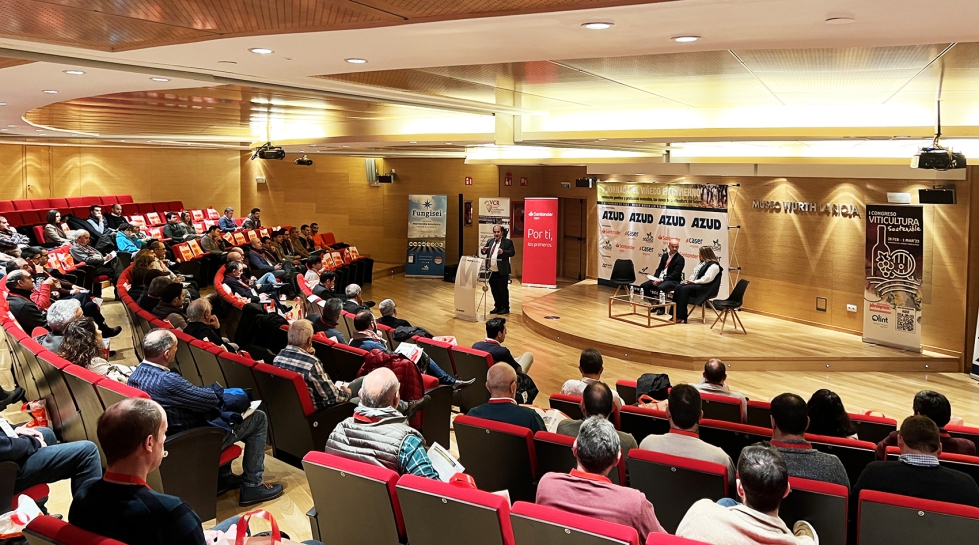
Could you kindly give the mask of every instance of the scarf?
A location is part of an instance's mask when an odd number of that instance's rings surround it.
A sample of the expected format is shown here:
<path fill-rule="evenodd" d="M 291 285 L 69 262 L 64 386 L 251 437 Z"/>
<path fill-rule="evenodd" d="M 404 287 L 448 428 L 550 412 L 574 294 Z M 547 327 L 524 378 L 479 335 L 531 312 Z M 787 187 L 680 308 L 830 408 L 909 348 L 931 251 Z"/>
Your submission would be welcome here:
<path fill-rule="evenodd" d="M 365 417 L 374 420 L 395 417 L 403 417 L 404 416 L 393 407 L 374 408 L 365 406 L 361 403 L 355 408 L 354 413 Z"/>

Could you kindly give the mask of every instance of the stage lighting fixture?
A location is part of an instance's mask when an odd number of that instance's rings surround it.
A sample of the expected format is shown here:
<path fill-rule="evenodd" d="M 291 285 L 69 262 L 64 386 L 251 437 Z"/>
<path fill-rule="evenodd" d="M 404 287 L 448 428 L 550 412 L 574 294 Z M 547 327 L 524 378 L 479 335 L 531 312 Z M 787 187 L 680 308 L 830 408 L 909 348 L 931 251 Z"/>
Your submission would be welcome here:
<path fill-rule="evenodd" d="M 304 166 L 311 166 L 314 162 L 305 155 L 301 156 L 303 157 L 297 158 L 294 162 L 294 164 Z"/>
<path fill-rule="evenodd" d="M 280 147 L 272 146 L 270 142 L 267 143 L 256 149 L 252 155 L 251 160 L 255 160 L 257 158 L 265 160 L 283 160 L 287 153 Z"/>

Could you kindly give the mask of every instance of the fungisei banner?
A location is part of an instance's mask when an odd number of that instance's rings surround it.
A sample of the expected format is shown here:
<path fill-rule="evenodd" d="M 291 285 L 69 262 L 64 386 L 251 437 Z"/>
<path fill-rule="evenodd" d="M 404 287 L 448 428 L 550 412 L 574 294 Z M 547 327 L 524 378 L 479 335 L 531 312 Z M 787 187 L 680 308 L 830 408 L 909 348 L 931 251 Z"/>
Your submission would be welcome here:
<path fill-rule="evenodd" d="M 923 210 L 921 206 L 868 205 L 866 211 L 866 250 L 865 269 L 866 273 L 863 338 L 864 342 L 879 344 L 921 352 L 921 295 L 923 248 Z"/>
<path fill-rule="evenodd" d="M 599 230 L 599 280 L 608 280 L 616 259 L 631 259 L 635 265 L 637 284 L 644 282 L 646 274 L 654 274 L 671 238 L 678 238 L 680 245 L 679 253 L 685 258 L 684 278 L 688 278 L 699 261 L 700 246 L 710 246 L 718 258 L 724 275 L 729 274 L 728 199 L 728 186 L 712 184 L 654 184 L 601 182 L 597 185 Z M 721 282 L 718 298 L 727 298 L 729 290 L 729 280 L 725 275 Z"/>
<path fill-rule="evenodd" d="M 558 200 L 554 198 L 529 198 L 524 201 L 525 208 L 524 219 L 524 239 L 522 281 L 523 286 L 556 288 L 557 244 L 558 218 Z"/>
<path fill-rule="evenodd" d="M 443 277 L 445 258 L 445 242 L 447 215 L 447 199 L 445 195 L 409 195 L 409 210 L 407 238 L 406 276 L 425 277 Z"/>

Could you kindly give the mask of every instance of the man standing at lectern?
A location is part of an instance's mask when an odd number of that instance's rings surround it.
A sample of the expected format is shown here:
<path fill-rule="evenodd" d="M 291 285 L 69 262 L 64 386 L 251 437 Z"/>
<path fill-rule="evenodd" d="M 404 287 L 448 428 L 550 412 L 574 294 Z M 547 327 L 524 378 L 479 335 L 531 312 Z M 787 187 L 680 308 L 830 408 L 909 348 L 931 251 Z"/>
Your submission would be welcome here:
<path fill-rule="evenodd" d="M 668 243 L 668 252 L 663 254 L 658 267 L 653 275 L 653 279 L 649 280 L 640 285 L 645 297 L 652 297 L 654 291 L 661 291 L 665 293 L 672 292 L 680 282 L 685 263 L 684 257 L 678 253 L 680 241 L 676 238 L 671 238 Z M 662 315 L 662 308 L 660 312 Z"/>
<path fill-rule="evenodd" d="M 479 252 L 487 257 L 487 266 L 490 271 L 489 283 L 494 299 L 494 308 L 490 314 L 509 314 L 509 291 L 508 284 L 510 272 L 510 257 L 515 255 L 514 245 L 510 239 L 504 238 L 502 226 L 496 224 L 493 228 L 493 238 L 488 240 L 485 246 Z"/>

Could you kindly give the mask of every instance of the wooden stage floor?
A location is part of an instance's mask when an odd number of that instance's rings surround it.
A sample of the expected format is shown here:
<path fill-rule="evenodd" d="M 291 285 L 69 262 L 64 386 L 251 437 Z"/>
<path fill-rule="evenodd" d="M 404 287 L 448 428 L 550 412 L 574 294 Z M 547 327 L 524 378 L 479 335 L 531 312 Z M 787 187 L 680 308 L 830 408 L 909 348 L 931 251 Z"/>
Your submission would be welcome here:
<path fill-rule="evenodd" d="M 645 328 L 645 316 L 627 316 L 631 323 L 609 318 L 608 300 L 615 290 L 590 279 L 551 292 L 523 303 L 522 309 L 526 327 L 541 335 L 580 348 L 596 347 L 603 353 L 627 360 L 683 369 L 701 369 L 706 359 L 723 356 L 730 370 L 843 371 L 933 371 L 952 372 L 960 370 L 959 359 L 931 352 L 921 354 L 864 343 L 858 336 L 748 312 L 738 313 L 748 333 L 733 329 L 730 318 L 722 335 L 720 322 L 711 330 L 716 314 L 710 309 L 706 309 L 706 324 L 700 321 L 701 311 L 697 308 L 690 316 L 689 323 Z M 616 303 L 612 312 L 624 313 L 630 310 L 627 305 Z"/>

